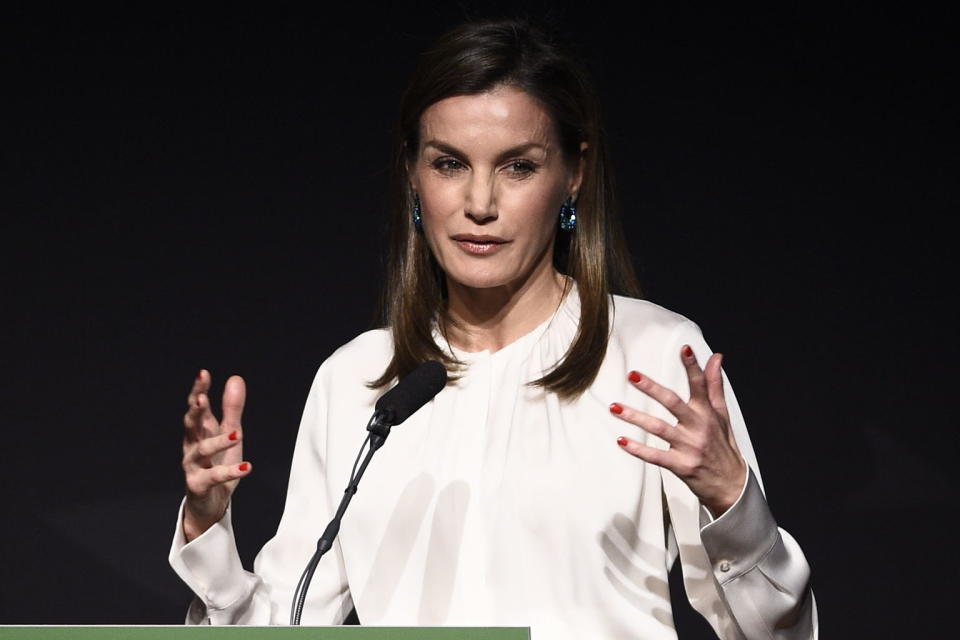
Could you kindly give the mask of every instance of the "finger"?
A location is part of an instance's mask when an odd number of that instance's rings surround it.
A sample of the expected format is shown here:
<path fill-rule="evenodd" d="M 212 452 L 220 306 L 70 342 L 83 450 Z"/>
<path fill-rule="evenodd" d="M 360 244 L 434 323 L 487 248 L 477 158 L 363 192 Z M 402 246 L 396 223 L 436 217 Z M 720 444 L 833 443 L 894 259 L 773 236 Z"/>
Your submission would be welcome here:
<path fill-rule="evenodd" d="M 208 393 L 199 393 L 196 400 L 196 404 L 202 428 L 201 432 L 205 438 L 221 434 L 221 425 L 217 420 L 212 411 L 210 399 Z"/>
<path fill-rule="evenodd" d="M 201 412 L 194 406 L 184 414 L 183 422 L 185 430 L 185 439 L 189 441 L 196 441 L 201 437 L 202 431 L 202 425 Z"/>
<path fill-rule="evenodd" d="M 190 393 L 188 395 L 187 401 L 188 407 L 194 407 L 196 404 L 196 400 L 197 394 L 202 392 L 205 393 L 209 390 L 209 386 L 211 381 L 210 374 L 204 369 L 200 369 L 193 382 Z"/>
<path fill-rule="evenodd" d="M 241 478 L 252 473 L 252 464 L 246 461 L 238 464 L 219 465 L 206 469 L 198 468 L 186 475 L 187 490 L 191 493 L 200 496 L 206 495 L 212 487 Z"/>
<path fill-rule="evenodd" d="M 204 392 L 196 395 L 193 406 L 184 414 L 184 426 L 187 432 L 185 436 L 189 440 L 194 441 L 215 435 L 220 433 L 219 425 L 215 417 L 210 410 L 209 403 L 209 398 Z"/>
<path fill-rule="evenodd" d="M 204 459 L 208 459 L 219 453 L 236 446 L 240 444 L 243 436 L 239 430 L 233 430 L 217 436 L 206 438 L 200 441 L 195 448 L 195 455 L 199 458 Z"/>
<path fill-rule="evenodd" d="M 721 422 L 726 433 L 727 439 L 733 449 L 739 453 L 739 448 L 731 425 L 731 421 L 724 391 L 722 366 L 723 354 L 716 354 L 715 363 L 712 357 L 705 372 L 708 378 L 708 390 L 711 404 L 722 418 Z"/>
<path fill-rule="evenodd" d="M 252 470 L 252 464 L 246 461 L 237 464 L 223 465 L 217 465 L 207 470 L 211 481 L 211 485 L 220 484 L 241 478 L 249 474 Z"/>
<path fill-rule="evenodd" d="M 636 371 L 630 371 L 628 379 L 634 387 L 656 400 L 662 405 L 681 422 L 692 423 L 695 413 L 675 392 L 659 384 L 647 376 L 643 375 Z"/>
<path fill-rule="evenodd" d="M 722 364 L 723 355 L 718 353 L 711 356 L 705 369 L 705 376 L 707 380 L 707 387 L 710 404 L 722 415 L 729 419 L 723 385 Z"/>
<path fill-rule="evenodd" d="M 243 378 L 239 376 L 231 376 L 227 381 L 224 390 L 222 402 L 223 408 L 223 418 L 220 425 L 227 431 L 237 430 L 241 430 L 241 419 L 245 401 L 246 390 Z"/>
<path fill-rule="evenodd" d="M 647 432 L 660 438 L 672 445 L 676 443 L 678 432 L 674 426 L 650 415 L 627 406 L 614 402 L 609 407 L 610 412 L 619 418 L 629 423 L 641 428 Z"/>
<path fill-rule="evenodd" d="M 206 433 L 216 433 L 216 421 L 209 409 L 209 402 L 206 394 L 210 384 L 210 375 L 202 368 L 195 378 L 187 400 L 189 408 L 184 416 L 184 426 L 187 431 L 187 438 L 194 440 L 202 438 L 206 427 Z"/>
<path fill-rule="evenodd" d="M 696 355 L 690 345 L 684 345 L 681 349 L 680 359 L 686 370 L 690 393 L 690 400 L 698 400 L 706 402 L 708 399 L 705 375 L 697 360 Z"/>
<path fill-rule="evenodd" d="M 665 468 L 670 469 L 673 465 L 676 454 L 670 450 L 665 450 L 651 447 L 622 436 L 617 439 L 617 444 L 626 452 L 649 463 Z"/>

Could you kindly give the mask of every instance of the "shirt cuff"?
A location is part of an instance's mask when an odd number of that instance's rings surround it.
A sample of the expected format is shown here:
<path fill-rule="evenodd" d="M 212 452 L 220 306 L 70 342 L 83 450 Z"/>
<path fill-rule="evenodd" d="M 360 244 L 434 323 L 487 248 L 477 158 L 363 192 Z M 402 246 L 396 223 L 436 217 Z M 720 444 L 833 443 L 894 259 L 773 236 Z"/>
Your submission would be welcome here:
<path fill-rule="evenodd" d="M 180 506 L 175 534 L 169 556 L 170 565 L 179 576 L 210 609 L 224 609 L 243 597 L 246 591 L 247 577 L 237 550 L 232 525 L 230 504 L 221 519 L 202 534 L 188 543 L 183 532 L 184 498 Z"/>
<path fill-rule="evenodd" d="M 713 519 L 708 509 L 701 505 L 700 516 L 701 540 L 719 582 L 723 584 L 737 578 L 755 567 L 776 543 L 779 535 L 778 528 L 753 471 L 749 467 L 748 476 L 740 495 L 735 503 L 717 519 Z"/>

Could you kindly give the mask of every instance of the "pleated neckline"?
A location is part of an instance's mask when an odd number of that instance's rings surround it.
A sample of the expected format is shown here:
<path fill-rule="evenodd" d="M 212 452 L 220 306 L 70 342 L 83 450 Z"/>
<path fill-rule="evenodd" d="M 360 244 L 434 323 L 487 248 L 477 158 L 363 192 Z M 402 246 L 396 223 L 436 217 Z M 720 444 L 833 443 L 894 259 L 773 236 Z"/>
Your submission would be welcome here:
<path fill-rule="evenodd" d="M 549 317 L 536 327 L 500 349 L 492 353 L 489 349 L 473 352 L 462 350 L 448 343 L 435 324 L 434 329 L 434 338 L 439 345 L 458 360 L 468 365 L 474 363 L 482 361 L 500 361 L 509 359 L 513 354 L 527 345 L 534 345 L 546 335 L 564 316 L 568 316 L 575 322 L 579 322 L 579 295 L 576 281 L 570 278 L 570 286 L 563 299 L 556 309 Z"/>

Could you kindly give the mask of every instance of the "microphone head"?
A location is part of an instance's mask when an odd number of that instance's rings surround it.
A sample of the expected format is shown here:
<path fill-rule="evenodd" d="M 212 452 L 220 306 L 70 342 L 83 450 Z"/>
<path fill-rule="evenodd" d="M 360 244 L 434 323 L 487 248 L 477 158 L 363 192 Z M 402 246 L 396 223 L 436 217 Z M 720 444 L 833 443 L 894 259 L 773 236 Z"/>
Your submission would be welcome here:
<path fill-rule="evenodd" d="M 433 360 L 424 362 L 402 379 L 378 400 L 375 406 L 375 412 L 380 415 L 382 420 L 392 426 L 397 425 L 403 422 L 440 392 L 446 384 L 447 378 L 446 368 L 439 362 Z"/>

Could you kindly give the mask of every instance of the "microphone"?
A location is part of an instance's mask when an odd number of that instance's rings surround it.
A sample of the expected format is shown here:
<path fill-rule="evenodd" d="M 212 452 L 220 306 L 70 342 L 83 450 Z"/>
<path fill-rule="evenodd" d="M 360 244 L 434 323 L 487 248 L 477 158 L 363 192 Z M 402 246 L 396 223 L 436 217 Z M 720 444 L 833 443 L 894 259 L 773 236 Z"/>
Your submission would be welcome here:
<path fill-rule="evenodd" d="M 316 550 L 304 571 L 296 588 L 291 607 L 291 625 L 299 625 L 308 588 L 312 577 L 322 555 L 330 549 L 339 531 L 342 517 L 358 487 L 360 479 L 375 452 L 383 445 L 392 427 L 403 422 L 440 392 L 446 384 L 447 374 L 445 367 L 437 361 L 426 361 L 413 370 L 376 402 L 375 411 L 368 425 L 370 447 L 365 458 L 358 468 L 356 462 L 349 482 L 337 511 L 318 541 Z M 358 463 L 364 447 L 356 459 Z"/>
<path fill-rule="evenodd" d="M 425 361 L 401 380 L 378 400 L 375 406 L 375 413 L 378 417 L 380 422 L 392 426 L 399 425 L 440 392 L 446 384 L 447 378 L 446 368 L 440 363 L 436 361 Z"/>
<path fill-rule="evenodd" d="M 446 383 L 447 375 L 445 367 L 437 361 L 426 361 L 413 370 L 377 401 L 374 414 L 367 426 L 367 430 L 371 433 L 370 439 L 371 449 L 375 450 L 382 446 L 390 432 L 391 427 L 403 422 L 442 390 Z"/>

